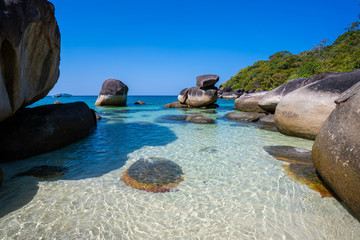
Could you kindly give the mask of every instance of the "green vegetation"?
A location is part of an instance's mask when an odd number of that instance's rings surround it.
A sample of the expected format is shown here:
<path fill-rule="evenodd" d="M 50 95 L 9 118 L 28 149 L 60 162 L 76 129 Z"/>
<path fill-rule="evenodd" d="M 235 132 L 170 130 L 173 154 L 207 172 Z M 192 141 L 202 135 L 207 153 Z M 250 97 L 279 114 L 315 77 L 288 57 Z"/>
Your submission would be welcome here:
<path fill-rule="evenodd" d="M 267 61 L 260 61 L 256 62 L 252 65 L 241 70 L 234 76 L 229 79 L 223 86 L 231 86 L 233 90 L 243 88 L 247 90 L 255 89 L 256 91 L 273 89 L 292 79 L 304 77 L 310 77 L 317 74 L 329 72 L 342 72 L 351 71 L 360 68 L 360 30 L 359 28 L 360 22 L 355 22 L 346 28 L 347 32 L 339 36 L 335 42 L 331 45 L 327 45 L 328 40 L 323 40 L 315 47 L 309 51 L 305 51 L 295 55 L 287 51 L 282 51 L 271 55 Z"/>

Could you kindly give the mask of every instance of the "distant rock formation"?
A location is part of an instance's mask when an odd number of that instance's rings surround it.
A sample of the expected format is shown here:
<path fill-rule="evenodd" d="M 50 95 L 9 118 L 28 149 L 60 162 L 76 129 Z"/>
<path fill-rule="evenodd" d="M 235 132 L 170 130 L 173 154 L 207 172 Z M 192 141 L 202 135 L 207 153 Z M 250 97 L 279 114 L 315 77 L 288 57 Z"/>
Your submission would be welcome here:
<path fill-rule="evenodd" d="M 53 87 L 57 81 L 59 76 L 60 50 L 60 32 L 54 14 L 55 7 L 49 2 L 45 0 L 29 0 L 25 1 L 11 0 L 0 0 L 0 121 L 4 120 L 14 114 L 19 109 L 33 103 L 46 96 Z"/>
<path fill-rule="evenodd" d="M 360 112 L 359 108 L 360 104 L 360 83 L 358 83 L 343 94 L 340 98 L 336 100 L 337 105 L 335 110 L 331 113 L 322 126 L 320 131 L 315 140 L 312 151 L 312 159 L 315 166 L 323 179 L 346 205 L 355 216 L 360 220 L 360 157 Z M 340 80 L 339 85 L 343 84 Z"/>
<path fill-rule="evenodd" d="M 113 79 L 107 79 L 103 84 L 99 95 L 97 100 L 95 104 L 97 106 L 125 106 L 127 101 L 127 99 L 128 87 L 123 83 L 119 80 Z"/>
<path fill-rule="evenodd" d="M 19 110 L 16 114 L 0 123 L 0 130 L 1 134 L 0 143 L 0 162 L 23 159 L 54 150 L 66 146 L 87 136 L 97 125 L 96 119 L 94 114 L 85 103 L 80 102 L 65 104 L 54 104 L 41 106 L 33 108 L 26 108 Z"/>
<path fill-rule="evenodd" d="M 138 100 L 140 101 L 138 101 L 133 104 L 138 105 L 146 105 L 146 103 L 142 101 Z"/>
<path fill-rule="evenodd" d="M 230 86 L 226 86 L 222 89 L 219 89 L 218 92 L 218 98 L 229 99 L 235 99 L 239 97 L 243 94 L 245 93 L 245 91 L 244 89 L 240 89 L 232 90 Z"/>
<path fill-rule="evenodd" d="M 321 80 L 320 80 L 291 92 L 284 96 L 276 107 L 275 116 L 276 125 L 280 132 L 287 135 L 295 136 L 310 139 L 314 139 L 320 130 L 321 126 L 328 117 L 331 112 L 335 109 L 335 105 L 334 101 L 344 92 L 355 84 L 360 81 L 360 70 L 356 70 L 350 72 L 331 74 Z"/>

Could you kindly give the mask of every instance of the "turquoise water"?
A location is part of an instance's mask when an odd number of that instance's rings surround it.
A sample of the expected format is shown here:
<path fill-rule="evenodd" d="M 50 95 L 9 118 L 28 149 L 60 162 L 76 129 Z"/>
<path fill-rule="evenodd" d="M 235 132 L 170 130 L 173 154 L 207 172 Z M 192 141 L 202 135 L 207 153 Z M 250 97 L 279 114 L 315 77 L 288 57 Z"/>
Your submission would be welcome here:
<path fill-rule="evenodd" d="M 360 239 L 360 225 L 339 202 L 332 198 L 321 198 L 320 194 L 299 183 L 293 181 L 284 173 L 283 163 L 272 158 L 262 149 L 265 145 L 287 145 L 311 149 L 313 141 L 285 136 L 279 133 L 259 129 L 255 126 L 228 121 L 223 117 L 227 112 L 233 111 L 234 101 L 218 100 L 220 107 L 216 111 L 200 110 L 165 109 L 161 106 L 176 100 L 175 96 L 164 97 L 128 96 L 128 106 L 119 108 L 94 107 L 96 96 L 86 97 L 55 98 L 47 97 L 34 105 L 50 104 L 57 100 L 64 102 L 84 101 L 103 116 L 96 129 L 88 138 L 56 151 L 25 160 L 1 165 L 5 175 L 3 185 L 0 189 L 0 239 Z M 128 187 L 119 179 L 124 171 L 135 161 L 154 157 L 167 158 L 182 167 L 184 180 L 171 193 L 149 193 Z M 50 180 L 43 180 L 29 176 L 13 177 L 18 174 L 40 165 L 63 166 L 68 168 L 66 174 Z M 217 120 L 215 125 L 202 125 L 169 120 L 174 115 L 186 115 L 199 112 Z M 144 101 L 148 105 L 133 105 L 138 100 Z"/>

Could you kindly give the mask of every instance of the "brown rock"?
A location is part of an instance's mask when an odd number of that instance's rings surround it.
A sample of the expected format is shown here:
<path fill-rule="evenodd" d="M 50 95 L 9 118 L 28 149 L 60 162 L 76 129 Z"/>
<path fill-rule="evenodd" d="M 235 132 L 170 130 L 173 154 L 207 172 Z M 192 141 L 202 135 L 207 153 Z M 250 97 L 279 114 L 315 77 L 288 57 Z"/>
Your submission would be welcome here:
<path fill-rule="evenodd" d="M 138 101 L 134 104 L 137 105 L 146 105 L 146 103 L 142 101 Z"/>
<path fill-rule="evenodd" d="M 164 108 L 188 108 L 188 105 L 187 104 L 183 104 L 177 101 L 175 101 L 175 102 L 164 105 Z"/>
<path fill-rule="evenodd" d="M 54 14 L 55 7 L 49 2 L 44 0 L 34 0 L 20 1 L 10 0 L 8 1 L 0 0 L 0 96 L 0 121 L 12 116 L 17 110 L 33 103 L 46 96 L 56 83 L 59 76 L 60 50 L 60 32 Z"/>

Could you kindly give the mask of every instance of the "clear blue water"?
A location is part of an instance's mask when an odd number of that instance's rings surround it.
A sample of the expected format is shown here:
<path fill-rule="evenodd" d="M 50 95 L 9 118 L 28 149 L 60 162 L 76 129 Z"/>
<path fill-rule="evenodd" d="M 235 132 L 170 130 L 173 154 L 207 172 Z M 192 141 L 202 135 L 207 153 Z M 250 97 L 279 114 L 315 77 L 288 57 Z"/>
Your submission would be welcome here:
<path fill-rule="evenodd" d="M 266 145 L 287 145 L 311 149 L 312 141 L 285 136 L 276 132 L 261 130 L 250 124 L 242 124 L 225 120 L 224 115 L 233 110 L 234 100 L 217 100 L 220 107 L 216 111 L 200 110 L 165 109 L 161 106 L 176 100 L 176 96 L 128 96 L 128 107 L 95 107 L 96 96 L 84 97 L 56 98 L 47 97 L 33 105 L 51 104 L 56 100 L 64 102 L 84 101 L 103 116 L 96 129 L 88 138 L 56 151 L 13 163 L 0 164 L 5 174 L 3 185 L 0 189 L 0 239 L 360 239 L 360 225 L 339 202 L 332 198 L 321 198 L 320 194 L 299 183 L 293 181 L 284 173 L 283 163 L 272 158 L 262 149 Z M 181 165 L 185 179 L 171 193 L 149 193 L 128 187 L 119 179 L 127 168 L 137 160 L 160 156 Z M 69 169 L 65 175 L 49 180 L 43 180 L 29 176 L 13 177 L 17 174 L 41 165 L 64 166 Z M 216 120 L 215 125 L 201 125 L 169 120 L 169 115 L 187 115 L 192 113 L 202 113 Z M 133 105 L 138 100 L 144 101 L 148 105 Z"/>

